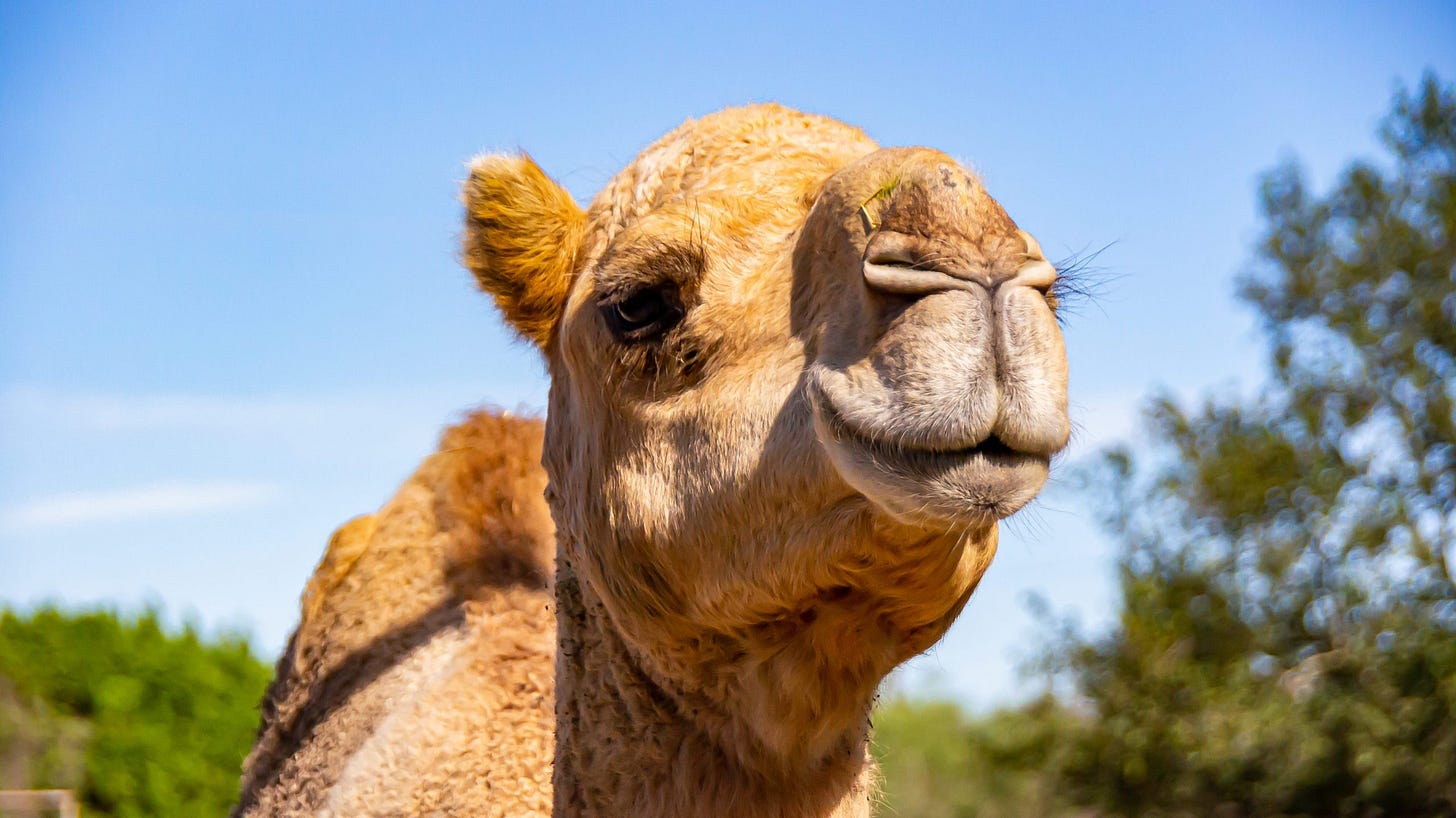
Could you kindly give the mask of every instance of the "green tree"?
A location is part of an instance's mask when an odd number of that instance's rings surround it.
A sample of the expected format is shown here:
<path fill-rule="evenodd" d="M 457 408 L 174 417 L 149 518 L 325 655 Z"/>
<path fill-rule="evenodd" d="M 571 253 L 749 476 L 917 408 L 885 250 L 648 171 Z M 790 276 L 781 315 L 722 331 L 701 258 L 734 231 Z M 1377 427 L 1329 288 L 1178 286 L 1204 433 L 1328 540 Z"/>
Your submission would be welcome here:
<path fill-rule="evenodd" d="M 79 788 L 87 815 L 121 818 L 191 818 L 226 815 L 237 794 L 241 763 L 257 728 L 257 706 L 271 673 L 252 654 L 245 640 L 228 636 L 208 644 L 190 626 L 179 634 L 167 634 L 154 611 L 127 618 L 108 612 L 72 614 L 45 607 L 27 614 L 0 612 L 0 760 L 9 786 Z"/>
<path fill-rule="evenodd" d="M 1128 451 L 1110 452 L 1089 481 L 1106 491 L 1107 527 L 1123 544 L 1119 565 L 1124 606 L 1115 631 L 1100 640 L 1065 638 L 1054 652 L 1089 711 L 1059 772 L 1077 801 L 1118 815 L 1456 815 L 1456 589 L 1449 566 L 1456 540 L 1456 128 L 1456 93 L 1428 75 L 1414 94 L 1401 90 L 1380 133 L 1392 157 L 1388 168 L 1355 162 L 1326 196 L 1311 195 L 1298 168 L 1289 164 L 1268 174 L 1261 189 L 1266 228 L 1256 268 L 1242 282 L 1241 296 L 1256 310 L 1269 343 L 1271 380 L 1255 399 L 1210 400 L 1190 410 L 1160 399 L 1147 412 L 1156 447 L 1139 466 Z"/>

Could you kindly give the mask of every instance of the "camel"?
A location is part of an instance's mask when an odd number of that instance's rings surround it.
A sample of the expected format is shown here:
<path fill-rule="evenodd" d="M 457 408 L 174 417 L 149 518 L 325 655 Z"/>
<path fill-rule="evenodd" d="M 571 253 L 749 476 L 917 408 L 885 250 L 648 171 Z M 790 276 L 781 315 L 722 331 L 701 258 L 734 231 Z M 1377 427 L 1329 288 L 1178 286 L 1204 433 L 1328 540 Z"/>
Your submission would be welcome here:
<path fill-rule="evenodd" d="M 234 816 L 869 816 L 875 787 L 868 721 L 879 684 L 893 668 L 936 642 L 960 612 L 996 553 L 998 523 L 1036 495 L 1068 437 L 1065 353 L 1055 317 L 1057 270 L 963 165 L 931 148 L 881 148 L 856 127 L 771 104 L 725 110 L 682 125 L 651 145 L 582 209 L 526 155 L 488 155 L 474 161 L 465 188 L 464 262 L 513 328 L 543 353 L 552 382 L 545 421 L 481 411 L 445 433 L 440 446 L 379 512 L 347 523 L 334 535 L 303 596 L 301 621 L 278 665 Z"/>

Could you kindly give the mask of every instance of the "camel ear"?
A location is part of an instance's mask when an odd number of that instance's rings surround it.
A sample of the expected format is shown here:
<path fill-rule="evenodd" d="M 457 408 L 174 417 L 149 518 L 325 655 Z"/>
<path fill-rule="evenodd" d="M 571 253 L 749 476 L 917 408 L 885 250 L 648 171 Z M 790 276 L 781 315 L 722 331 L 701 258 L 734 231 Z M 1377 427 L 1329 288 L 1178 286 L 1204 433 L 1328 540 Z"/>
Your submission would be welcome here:
<path fill-rule="evenodd" d="M 465 206 L 464 264 L 473 272 L 481 288 L 492 295 L 504 315 L 520 335 L 544 347 L 563 308 L 585 231 L 586 215 L 567 192 L 545 174 L 528 155 L 491 154 L 474 159 L 462 194 Z"/>

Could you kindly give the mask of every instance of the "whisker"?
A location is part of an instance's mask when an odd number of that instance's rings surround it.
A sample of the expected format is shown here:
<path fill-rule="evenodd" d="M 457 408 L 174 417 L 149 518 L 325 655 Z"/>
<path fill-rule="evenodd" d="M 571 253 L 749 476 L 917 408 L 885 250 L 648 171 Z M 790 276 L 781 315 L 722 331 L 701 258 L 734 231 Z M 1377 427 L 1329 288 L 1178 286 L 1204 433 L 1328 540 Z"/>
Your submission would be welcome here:
<path fill-rule="evenodd" d="M 1095 264 L 1100 255 L 1113 246 L 1114 241 L 1089 252 L 1085 247 L 1053 263 L 1058 273 L 1049 293 L 1056 301 L 1058 323 L 1065 323 L 1067 317 L 1077 314 L 1087 303 L 1095 306 L 1106 316 L 1098 302 L 1108 291 L 1113 283 L 1123 278 L 1123 274 L 1110 272 L 1108 267 Z"/>

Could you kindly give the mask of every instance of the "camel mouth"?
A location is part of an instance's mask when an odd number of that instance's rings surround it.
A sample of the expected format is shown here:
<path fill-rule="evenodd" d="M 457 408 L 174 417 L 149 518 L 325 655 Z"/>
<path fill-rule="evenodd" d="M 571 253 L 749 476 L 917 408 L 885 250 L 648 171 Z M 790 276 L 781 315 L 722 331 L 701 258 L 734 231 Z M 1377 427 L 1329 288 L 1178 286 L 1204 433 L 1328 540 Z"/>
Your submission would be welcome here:
<path fill-rule="evenodd" d="M 882 455 L 894 457 L 945 458 L 952 459 L 979 456 L 989 459 L 1003 459 L 1021 456 L 1037 457 L 1037 455 L 1015 450 L 994 433 L 974 444 L 967 446 L 949 446 L 929 444 L 919 444 L 894 440 L 856 429 L 832 403 L 827 397 L 821 398 L 821 411 L 825 422 L 837 439 L 848 441 Z"/>
<path fill-rule="evenodd" d="M 968 447 L 940 448 L 892 440 L 855 428 L 821 391 L 813 396 L 816 433 L 838 471 L 853 487 L 901 521 L 948 526 L 986 525 L 1017 513 L 1037 494 L 1049 474 L 1050 458 L 1042 453 L 1019 451 L 994 434 Z"/>

